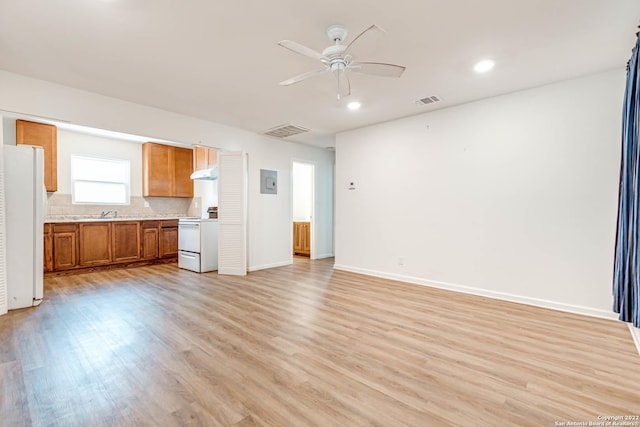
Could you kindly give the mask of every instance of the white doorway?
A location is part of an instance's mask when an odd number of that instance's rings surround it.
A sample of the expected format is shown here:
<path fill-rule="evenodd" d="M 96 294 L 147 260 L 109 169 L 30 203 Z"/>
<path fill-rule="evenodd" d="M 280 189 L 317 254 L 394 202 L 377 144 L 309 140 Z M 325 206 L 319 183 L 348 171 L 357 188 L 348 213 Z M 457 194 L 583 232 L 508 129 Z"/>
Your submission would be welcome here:
<path fill-rule="evenodd" d="M 292 209 L 291 215 L 292 221 L 292 240 L 291 238 L 292 249 L 291 254 L 298 255 L 307 256 L 314 260 L 315 234 L 315 164 L 302 161 L 293 160 L 292 163 L 292 199 L 291 203 Z"/>

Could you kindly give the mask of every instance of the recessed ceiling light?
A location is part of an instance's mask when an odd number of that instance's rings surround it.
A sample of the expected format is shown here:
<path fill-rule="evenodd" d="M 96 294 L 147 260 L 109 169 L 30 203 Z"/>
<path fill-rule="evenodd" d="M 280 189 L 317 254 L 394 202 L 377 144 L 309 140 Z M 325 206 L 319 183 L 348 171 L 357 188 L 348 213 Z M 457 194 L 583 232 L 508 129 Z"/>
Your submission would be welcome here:
<path fill-rule="evenodd" d="M 494 67 L 495 63 L 494 61 L 490 60 L 484 60 L 479 62 L 474 65 L 474 70 L 479 73 L 484 73 L 489 71 Z"/>
<path fill-rule="evenodd" d="M 353 110 L 357 110 L 361 108 L 361 103 L 356 101 L 352 101 L 354 102 L 350 102 L 347 106 L 348 109 Z"/>

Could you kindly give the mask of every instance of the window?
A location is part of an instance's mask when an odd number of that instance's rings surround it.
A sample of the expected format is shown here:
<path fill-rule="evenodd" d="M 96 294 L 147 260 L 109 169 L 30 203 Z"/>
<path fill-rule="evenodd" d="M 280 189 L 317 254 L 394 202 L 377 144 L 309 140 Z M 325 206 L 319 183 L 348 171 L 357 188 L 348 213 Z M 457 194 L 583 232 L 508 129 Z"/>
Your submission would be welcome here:
<path fill-rule="evenodd" d="M 95 204 L 130 205 L 130 162 L 126 160 L 110 159 L 71 154 L 71 170 L 72 204 Z"/>

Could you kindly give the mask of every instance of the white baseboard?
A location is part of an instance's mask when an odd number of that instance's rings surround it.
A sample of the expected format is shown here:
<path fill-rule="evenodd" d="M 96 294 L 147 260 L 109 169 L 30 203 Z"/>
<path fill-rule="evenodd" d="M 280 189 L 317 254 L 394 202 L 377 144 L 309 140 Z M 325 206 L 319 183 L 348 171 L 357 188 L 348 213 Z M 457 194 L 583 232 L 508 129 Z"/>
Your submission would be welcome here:
<path fill-rule="evenodd" d="M 314 255 L 316 256 L 312 259 L 318 260 L 316 259 L 322 259 L 334 257 L 334 254 L 332 253 L 326 253 L 328 254 L 324 254 Z"/>
<path fill-rule="evenodd" d="M 567 312 L 612 320 L 617 320 L 617 314 L 603 310 L 535 298 L 506 293 L 437 281 L 429 280 L 415 277 L 377 271 L 338 264 L 334 264 L 334 269 L 340 270 L 409 283 L 465 293 L 475 295 L 513 302 Z"/>
<path fill-rule="evenodd" d="M 628 323 L 628 326 L 639 354 L 640 356 L 640 330 L 639 328 L 635 328 L 631 323 Z"/>
<path fill-rule="evenodd" d="M 293 260 L 288 260 L 286 261 L 279 262 L 277 263 L 267 264 L 256 266 L 252 266 L 248 267 L 248 272 L 252 272 L 265 269 L 280 267 L 293 264 Z"/>

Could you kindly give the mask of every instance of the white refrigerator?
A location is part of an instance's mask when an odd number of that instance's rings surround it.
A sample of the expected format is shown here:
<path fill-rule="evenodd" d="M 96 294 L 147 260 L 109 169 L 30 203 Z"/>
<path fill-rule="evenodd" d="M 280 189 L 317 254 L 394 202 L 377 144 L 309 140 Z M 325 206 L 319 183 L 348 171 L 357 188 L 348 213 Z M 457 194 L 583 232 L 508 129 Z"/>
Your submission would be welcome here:
<path fill-rule="evenodd" d="M 44 153 L 42 148 L 25 145 L 3 145 L 5 223 L 6 227 L 7 297 L 9 310 L 40 305 L 43 297 L 43 262 L 44 254 L 43 229 L 46 200 L 46 191 L 44 185 Z"/>

